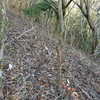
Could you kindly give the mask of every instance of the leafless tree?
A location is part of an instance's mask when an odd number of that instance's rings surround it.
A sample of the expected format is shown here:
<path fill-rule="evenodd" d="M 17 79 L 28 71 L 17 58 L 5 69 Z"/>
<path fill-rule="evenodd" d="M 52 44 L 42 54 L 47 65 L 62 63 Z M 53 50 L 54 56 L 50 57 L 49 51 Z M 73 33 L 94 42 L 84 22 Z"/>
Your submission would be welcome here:
<path fill-rule="evenodd" d="M 73 0 L 73 1 L 79 8 L 85 17 L 92 31 L 93 42 L 92 45 L 91 53 L 93 54 L 94 53 L 96 48 L 98 44 L 98 41 L 96 28 L 95 24 L 91 16 L 90 9 L 90 3 L 91 5 L 90 0 L 80 0 L 80 3 L 77 2 Z"/>
<path fill-rule="evenodd" d="M 4 48 L 4 39 L 6 32 L 7 26 L 7 22 L 6 9 L 5 5 L 6 1 L 4 0 L 0 0 L 1 7 L 0 5 L 1 9 L 0 8 L 1 12 L 0 10 L 1 14 L 2 18 L 1 16 L 2 20 L 1 26 L 0 37 L 0 97 L 4 96 L 3 95 L 2 90 L 2 84 L 3 86 L 2 81 L 2 72 L 3 74 L 2 67 L 3 58 Z"/>

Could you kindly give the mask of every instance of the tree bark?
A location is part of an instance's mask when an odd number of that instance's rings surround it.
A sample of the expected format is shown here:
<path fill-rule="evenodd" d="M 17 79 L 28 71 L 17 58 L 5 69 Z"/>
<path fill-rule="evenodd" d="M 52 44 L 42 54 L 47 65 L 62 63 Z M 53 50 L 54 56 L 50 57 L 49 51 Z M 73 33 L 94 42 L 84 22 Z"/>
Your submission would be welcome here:
<path fill-rule="evenodd" d="M 64 21 L 63 10 L 62 6 L 63 2 L 63 0 L 58 0 L 58 10 L 59 18 L 58 16 L 59 25 L 60 26 L 58 26 L 60 30 L 59 31 L 58 41 L 57 50 L 57 56 L 58 70 L 58 82 L 59 92 L 61 95 L 62 91 L 62 72 L 61 59 L 61 50 L 62 40 L 62 36 L 64 32 Z"/>
<path fill-rule="evenodd" d="M 80 5 L 74 1 L 73 1 L 79 8 L 83 14 L 87 21 L 92 31 L 92 33 L 93 41 L 91 49 L 91 54 L 93 54 L 94 53 L 96 48 L 98 44 L 98 41 L 96 28 L 94 23 L 90 15 L 90 7 L 89 0 L 80 0 Z M 84 5 L 84 6 L 83 7 L 83 5 Z"/>
<path fill-rule="evenodd" d="M 88 15 L 87 20 L 92 31 L 93 42 L 92 45 L 91 50 L 91 54 L 94 54 L 97 46 L 98 45 L 98 41 L 96 28 L 90 16 L 91 15 Z"/>
<path fill-rule="evenodd" d="M 5 0 L 0 0 L 1 6 L 1 11 L 2 19 L 2 23 L 0 35 L 0 97 L 4 98 L 3 97 L 2 86 L 2 72 L 3 74 L 2 67 L 3 58 L 4 48 L 4 38 L 6 33 L 7 25 L 8 22 L 7 21 L 6 11 L 5 2 L 6 4 Z"/>

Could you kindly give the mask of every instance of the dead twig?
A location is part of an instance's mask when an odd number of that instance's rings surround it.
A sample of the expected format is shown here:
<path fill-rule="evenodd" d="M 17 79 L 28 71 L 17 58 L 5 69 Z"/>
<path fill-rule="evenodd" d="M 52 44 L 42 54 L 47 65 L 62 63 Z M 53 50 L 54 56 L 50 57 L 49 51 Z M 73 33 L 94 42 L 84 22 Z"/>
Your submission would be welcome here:
<path fill-rule="evenodd" d="M 81 89 L 84 94 L 91 100 L 92 100 L 92 99 L 87 92 L 82 89 Z"/>
<path fill-rule="evenodd" d="M 64 92 L 62 93 L 53 100 L 62 100 L 66 95 L 66 91 L 62 91 Z"/>
<path fill-rule="evenodd" d="M 93 54 L 86 57 L 80 58 L 80 60 L 87 59 L 94 56 L 99 54 L 100 52 L 97 52 Z"/>
<path fill-rule="evenodd" d="M 36 25 L 34 28 L 32 23 L 31 26 L 32 24 L 32 28 L 26 31 L 25 31 L 20 35 L 16 37 L 15 38 L 15 39 L 13 39 L 4 45 L 6 46 L 7 45 L 16 39 L 17 39 L 17 40 L 23 36 L 25 34 L 31 31 L 37 27 Z"/>
<path fill-rule="evenodd" d="M 30 29 L 24 32 L 20 35 L 17 37 L 15 38 L 17 39 L 21 38 L 24 34 L 29 32 L 36 28 L 38 26 L 34 26 L 36 27 L 33 27 Z"/>
<path fill-rule="evenodd" d="M 58 96 L 53 100 L 58 100 L 62 95 L 61 93 L 59 96 Z"/>

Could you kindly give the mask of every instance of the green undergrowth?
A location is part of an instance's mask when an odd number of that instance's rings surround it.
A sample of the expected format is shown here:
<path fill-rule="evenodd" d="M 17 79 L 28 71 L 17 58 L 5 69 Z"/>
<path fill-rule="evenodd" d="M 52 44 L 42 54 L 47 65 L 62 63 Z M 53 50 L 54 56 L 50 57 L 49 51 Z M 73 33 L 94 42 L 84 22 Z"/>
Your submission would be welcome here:
<path fill-rule="evenodd" d="M 34 17 L 32 16 L 36 17 L 40 17 L 38 16 L 40 15 L 42 11 L 47 11 L 49 14 L 48 10 L 49 12 L 51 8 L 50 7 L 45 1 L 41 1 L 41 2 L 34 4 L 32 6 L 24 8 L 23 10 L 24 14 L 30 17 Z"/>

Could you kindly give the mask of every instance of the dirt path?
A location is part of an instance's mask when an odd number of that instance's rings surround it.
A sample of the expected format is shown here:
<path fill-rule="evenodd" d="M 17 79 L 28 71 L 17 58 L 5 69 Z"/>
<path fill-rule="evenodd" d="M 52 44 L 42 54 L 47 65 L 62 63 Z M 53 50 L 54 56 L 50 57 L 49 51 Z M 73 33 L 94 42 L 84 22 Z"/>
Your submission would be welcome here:
<path fill-rule="evenodd" d="M 57 73 L 57 63 L 56 59 L 57 57 L 56 48 L 57 40 L 51 37 L 49 33 L 43 28 L 38 24 L 30 22 L 28 19 L 23 18 L 20 16 L 14 13 L 10 12 L 8 12 L 8 16 L 10 24 L 7 33 L 6 46 L 5 50 L 4 63 L 4 81 L 3 79 L 4 87 L 4 95 L 6 99 L 4 100 L 62 100 L 61 98 L 63 98 L 63 100 L 73 100 L 71 96 L 72 91 L 68 91 L 67 89 L 63 87 L 64 95 L 65 96 L 61 96 L 60 99 L 56 99 L 58 96 L 57 80 L 56 79 L 58 74 Z M 100 99 L 99 93 L 100 95 L 100 90 L 99 83 L 100 75 L 98 70 L 100 70 L 99 68 L 95 66 L 91 66 L 87 61 L 80 60 L 81 56 L 80 54 L 75 51 L 75 49 L 68 45 L 64 45 L 62 49 L 62 62 L 63 70 L 62 79 L 65 87 L 67 84 L 67 80 L 70 80 L 70 84 L 71 88 L 75 88 L 76 90 L 75 91 L 81 96 L 74 100 L 98 100 Z M 9 69 L 9 64 L 12 65 L 13 69 Z"/>

